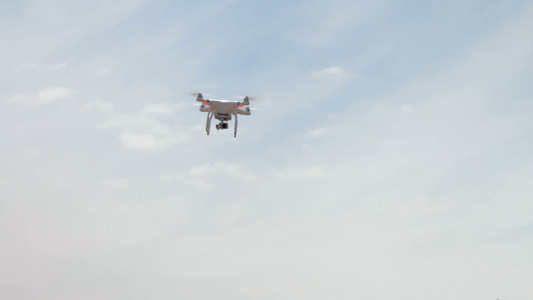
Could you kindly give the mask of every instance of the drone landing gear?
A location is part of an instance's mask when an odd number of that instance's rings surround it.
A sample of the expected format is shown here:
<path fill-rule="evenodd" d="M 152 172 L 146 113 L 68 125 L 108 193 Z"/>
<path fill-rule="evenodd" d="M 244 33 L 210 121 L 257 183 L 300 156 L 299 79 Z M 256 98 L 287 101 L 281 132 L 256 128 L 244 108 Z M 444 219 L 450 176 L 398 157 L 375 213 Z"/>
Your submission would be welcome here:
<path fill-rule="evenodd" d="M 236 139 L 237 131 L 237 127 L 238 123 L 237 114 L 235 114 L 235 119 L 234 132 L 234 136 Z"/>
<path fill-rule="evenodd" d="M 209 136 L 210 132 L 211 121 L 214 116 L 221 121 L 216 125 L 216 129 L 219 130 L 224 130 L 229 128 L 228 122 L 226 121 L 231 120 L 231 116 L 222 118 L 217 114 L 216 116 L 213 112 L 208 112 L 206 123 L 206 131 Z M 237 114 L 235 114 L 234 138 L 237 134 L 237 129 L 238 123 Z"/>
<path fill-rule="evenodd" d="M 206 131 L 208 136 L 210 132 L 210 127 L 211 121 L 213 117 L 214 114 L 212 112 L 208 112 L 206 124 Z"/>

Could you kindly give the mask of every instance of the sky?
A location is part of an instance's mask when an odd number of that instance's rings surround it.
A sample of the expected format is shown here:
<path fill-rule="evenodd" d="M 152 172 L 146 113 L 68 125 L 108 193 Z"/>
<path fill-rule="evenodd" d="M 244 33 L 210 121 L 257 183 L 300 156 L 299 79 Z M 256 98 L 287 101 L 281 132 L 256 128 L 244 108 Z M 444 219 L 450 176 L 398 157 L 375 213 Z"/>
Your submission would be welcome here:
<path fill-rule="evenodd" d="M 241 0 L 195 1 L 145 0 L 1 0 L 0 11 L 0 294 L 7 299 L 261 299 L 479 299 L 533 300 L 533 4 L 529 1 L 453 0 L 449 1 Z M 256 97 L 251 116 L 240 116 L 237 139 L 231 130 L 205 132 L 206 114 L 199 112 L 192 91 L 220 99 L 237 99 L 244 94 Z"/>

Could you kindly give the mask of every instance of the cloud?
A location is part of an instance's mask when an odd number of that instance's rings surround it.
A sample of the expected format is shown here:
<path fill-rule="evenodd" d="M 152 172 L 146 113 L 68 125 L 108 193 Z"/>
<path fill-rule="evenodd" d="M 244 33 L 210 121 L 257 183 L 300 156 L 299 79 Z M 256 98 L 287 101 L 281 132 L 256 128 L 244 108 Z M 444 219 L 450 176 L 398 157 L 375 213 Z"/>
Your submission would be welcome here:
<path fill-rule="evenodd" d="M 51 88 L 46 88 L 39 91 L 35 94 L 31 95 L 26 95 L 22 94 L 16 95 L 11 98 L 13 101 L 21 103 L 28 106 L 35 106 L 44 105 L 56 102 L 60 100 L 68 98 L 72 96 L 76 91 L 72 89 L 65 87 L 49 87 Z"/>
<path fill-rule="evenodd" d="M 190 175 L 199 177 L 209 175 L 228 175 L 238 179 L 249 179 L 253 176 L 243 170 L 242 166 L 234 163 L 224 162 L 218 162 L 213 164 L 207 164 L 195 166 L 189 171 Z"/>
<path fill-rule="evenodd" d="M 83 106 L 84 110 L 100 113 L 104 119 L 101 127 L 105 129 L 111 129 L 118 130 L 118 138 L 123 146 L 128 149 L 133 149 L 143 151 L 150 151 L 166 149 L 189 141 L 191 128 L 178 127 L 169 125 L 166 120 L 160 120 L 159 118 L 174 114 L 177 111 L 185 106 L 181 104 L 152 104 L 146 105 L 137 112 L 122 112 L 113 103 L 99 99 L 86 102 Z"/>
<path fill-rule="evenodd" d="M 96 77 L 103 77 L 109 74 L 109 69 L 107 68 L 102 68 L 92 74 Z"/>
<path fill-rule="evenodd" d="M 325 178 L 329 177 L 329 173 L 325 167 L 321 166 L 313 166 L 311 167 L 289 168 L 281 170 L 276 170 L 271 172 L 272 177 L 276 179 L 287 180 L 287 179 L 292 180 L 299 180 L 318 179 Z"/>
<path fill-rule="evenodd" d="M 141 111 L 141 112 L 145 114 L 164 115 L 170 115 L 174 114 L 176 110 L 182 107 L 183 107 L 183 105 L 179 105 L 161 104 L 152 104 L 144 107 Z"/>
<path fill-rule="evenodd" d="M 22 63 L 16 66 L 15 66 L 14 70 L 17 72 L 20 72 L 31 71 L 37 68 L 37 65 L 33 62 L 28 61 L 23 63 Z"/>
<path fill-rule="evenodd" d="M 324 79 L 330 78 L 335 79 L 346 79 L 351 76 L 343 67 L 339 66 L 334 66 L 336 67 L 331 67 L 320 70 L 311 71 L 310 74 L 311 78 Z"/>
<path fill-rule="evenodd" d="M 47 88 L 42 90 L 38 92 L 37 98 L 39 102 L 43 103 L 47 103 L 56 101 L 56 100 L 64 98 L 72 94 L 74 91 L 64 87 L 50 87 L 52 88 Z"/>
<path fill-rule="evenodd" d="M 130 132 L 125 132 L 120 134 L 120 139 L 123 144 L 126 148 L 142 150 L 153 150 L 166 148 L 182 141 L 181 139 L 176 137 L 169 133 L 163 134 L 136 133 Z"/>
<path fill-rule="evenodd" d="M 180 182 L 183 186 L 192 187 L 196 189 L 212 189 L 221 184 L 228 181 L 233 182 L 237 181 L 241 183 L 251 182 L 253 180 L 257 178 L 257 174 L 246 171 L 242 164 L 224 161 L 213 163 L 209 163 L 193 166 L 186 172 L 177 173 L 173 174 L 160 176 L 159 179 L 164 182 Z"/>
<path fill-rule="evenodd" d="M 308 138 L 318 138 L 323 137 L 329 134 L 333 131 L 337 129 L 335 126 L 325 126 L 327 127 L 323 127 L 311 130 L 305 135 Z"/>
<path fill-rule="evenodd" d="M 369 20 L 379 10 L 383 7 L 385 2 L 381 1 L 344 1 L 312 1 L 301 8 L 305 13 L 299 15 L 300 19 L 296 18 L 296 22 L 301 22 L 302 26 L 293 32 L 289 32 L 291 37 L 307 45 L 316 47 L 318 46 L 322 47 L 332 43 L 335 39 L 340 38 L 345 36 L 345 31 L 360 26 Z"/>
<path fill-rule="evenodd" d="M 270 128 L 272 123 L 281 125 L 285 123 L 284 119 L 290 116 L 306 113 L 316 108 L 317 104 L 323 101 L 333 101 L 335 94 L 348 86 L 357 76 L 342 66 L 334 66 L 321 69 L 304 72 L 302 75 L 288 80 L 287 84 L 281 87 L 275 86 L 268 88 L 270 96 L 256 105 L 261 107 L 261 113 L 253 118 L 260 118 L 267 115 L 269 119 L 262 119 L 262 127 Z M 314 118 L 304 118 L 304 124 L 308 123 Z M 284 109 L 279 109 L 281 104 Z"/>
<path fill-rule="evenodd" d="M 46 68 L 48 70 L 55 71 L 67 68 L 72 62 L 73 60 L 71 57 L 70 59 L 62 63 L 52 64 L 47 65 Z"/>
<path fill-rule="evenodd" d="M 97 111 L 110 113 L 114 111 L 114 106 L 112 103 L 98 99 L 91 102 L 88 102 L 83 105 L 83 108 L 89 111 Z"/>
<path fill-rule="evenodd" d="M 126 148 L 146 151 L 164 149 L 187 141 L 190 137 L 189 132 L 182 128 L 172 127 L 163 122 L 151 117 L 148 117 L 143 114 L 113 114 L 107 116 L 107 120 L 104 124 L 104 128 L 115 128 L 120 130 L 119 137 L 121 142 Z"/>
<path fill-rule="evenodd" d="M 73 59 L 71 58 L 61 63 L 53 63 L 49 64 L 43 63 L 38 63 L 31 61 L 24 62 L 19 64 L 15 66 L 14 71 L 17 72 L 26 72 L 24 73 L 41 71 L 54 72 L 59 71 L 65 69 L 72 63 Z"/>
<path fill-rule="evenodd" d="M 414 108 L 410 105 L 402 105 L 400 108 L 401 113 L 404 114 L 410 114 L 414 113 Z"/>

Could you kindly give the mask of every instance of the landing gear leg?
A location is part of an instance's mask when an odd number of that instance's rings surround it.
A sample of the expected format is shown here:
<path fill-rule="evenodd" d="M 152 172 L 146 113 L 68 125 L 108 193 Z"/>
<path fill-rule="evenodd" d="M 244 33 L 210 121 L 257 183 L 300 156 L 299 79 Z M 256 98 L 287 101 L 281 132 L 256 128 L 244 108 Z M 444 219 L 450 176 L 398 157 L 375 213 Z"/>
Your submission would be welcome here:
<path fill-rule="evenodd" d="M 212 112 L 208 112 L 206 123 L 206 131 L 208 136 L 210 132 L 210 127 L 211 121 L 213 117 L 213 113 Z"/>
<path fill-rule="evenodd" d="M 235 120 L 234 131 L 234 136 L 236 139 L 237 131 L 238 121 L 237 114 L 233 115 L 235 116 Z"/>

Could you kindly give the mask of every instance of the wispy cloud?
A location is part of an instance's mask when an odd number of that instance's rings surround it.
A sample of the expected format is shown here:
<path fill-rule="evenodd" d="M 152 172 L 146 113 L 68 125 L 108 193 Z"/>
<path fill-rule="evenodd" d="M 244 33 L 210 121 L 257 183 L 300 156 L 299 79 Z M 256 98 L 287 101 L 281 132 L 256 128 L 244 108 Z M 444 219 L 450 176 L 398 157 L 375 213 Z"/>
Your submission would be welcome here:
<path fill-rule="evenodd" d="M 64 62 L 55 64 L 50 64 L 46 66 L 46 69 L 54 71 L 57 70 L 59 70 L 67 68 L 72 62 L 73 61 L 72 58 Z"/>
<path fill-rule="evenodd" d="M 308 3 L 302 8 L 306 13 L 301 15 L 310 19 L 300 20 L 305 23 L 304 29 L 291 33 L 291 37 L 308 45 L 317 46 L 326 46 L 330 43 L 345 36 L 348 29 L 361 25 L 368 20 L 385 5 L 383 1 L 374 1 L 370 2 L 364 1 L 351 1 L 315 1 Z"/>
<path fill-rule="evenodd" d="M 213 189 L 223 182 L 227 182 L 227 178 L 229 177 L 231 181 L 246 184 L 250 183 L 257 178 L 257 174 L 249 173 L 242 165 L 232 162 L 222 161 L 220 162 L 203 164 L 191 167 L 187 172 L 183 172 L 171 174 L 161 175 L 160 180 L 164 182 L 180 182 L 183 186 L 192 187 L 196 189 Z"/>
<path fill-rule="evenodd" d="M 12 100 L 29 106 L 36 105 L 43 105 L 48 104 L 64 99 L 71 97 L 76 91 L 72 89 L 65 87 L 51 87 L 40 90 L 35 94 L 21 94 L 12 96 Z"/>
<path fill-rule="evenodd" d="M 340 66 L 335 66 L 337 67 L 324 68 L 326 69 L 311 71 L 309 75 L 313 78 L 322 79 L 345 79 L 349 77 L 353 77 L 353 75 L 349 74 L 344 68 Z"/>
<path fill-rule="evenodd" d="M 83 108 L 89 111 L 95 111 L 111 113 L 114 111 L 114 106 L 112 103 L 98 99 L 93 101 L 85 103 L 83 106 Z"/>
<path fill-rule="evenodd" d="M 105 128 L 116 129 L 120 129 L 119 137 L 121 141 L 126 148 L 141 150 L 154 150 L 163 149 L 189 140 L 190 134 L 186 129 L 177 127 L 170 126 L 155 118 L 148 117 L 143 114 L 135 114 L 131 115 L 125 114 L 114 114 L 109 116 L 104 126 Z"/>
<path fill-rule="evenodd" d="M 180 104 L 176 105 L 164 104 L 152 104 L 144 107 L 141 111 L 141 112 L 145 114 L 162 115 L 170 115 L 174 114 L 176 110 L 184 106 Z"/>
<path fill-rule="evenodd" d="M 329 176 L 328 172 L 325 167 L 321 166 L 312 166 L 314 167 L 293 168 L 289 168 L 282 170 L 277 170 L 272 172 L 272 176 L 277 179 L 283 179 L 300 180 L 305 179 L 323 179 Z"/>

